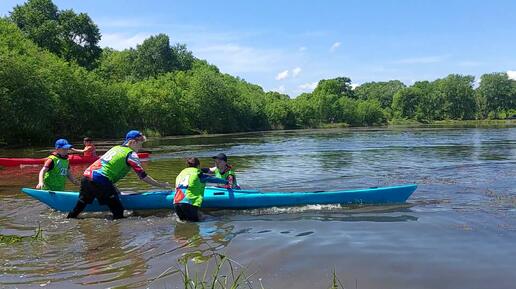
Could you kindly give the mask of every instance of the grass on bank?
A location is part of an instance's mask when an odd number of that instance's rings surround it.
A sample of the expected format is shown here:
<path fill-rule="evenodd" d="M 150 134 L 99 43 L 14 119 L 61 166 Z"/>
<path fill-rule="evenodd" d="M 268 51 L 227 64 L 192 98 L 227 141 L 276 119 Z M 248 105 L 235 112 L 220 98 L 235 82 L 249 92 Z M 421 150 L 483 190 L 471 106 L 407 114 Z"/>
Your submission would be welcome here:
<path fill-rule="evenodd" d="M 516 119 L 496 119 L 474 120 L 443 120 L 433 121 L 426 123 L 419 122 L 415 120 L 411 119 L 391 119 L 388 124 L 391 126 L 448 126 L 452 127 L 457 126 L 480 127 L 485 126 L 516 125 Z"/>
<path fill-rule="evenodd" d="M 439 125 L 470 125 L 479 126 L 500 125 L 516 125 L 516 119 L 488 119 L 484 120 L 449 120 L 435 121 L 430 124 Z"/>
<path fill-rule="evenodd" d="M 432 121 L 427 123 L 418 121 L 413 119 L 390 119 L 387 124 L 389 126 L 453 126 L 461 126 L 476 127 L 489 126 L 512 125 L 516 125 L 516 119 L 496 119 L 474 120 L 446 120 Z M 354 127 L 347 123 L 323 123 L 315 127 L 321 129 L 347 128 Z M 379 124 L 368 126 L 371 127 L 385 127 L 386 125 Z M 368 127 L 366 126 L 354 126 L 357 127 Z"/>

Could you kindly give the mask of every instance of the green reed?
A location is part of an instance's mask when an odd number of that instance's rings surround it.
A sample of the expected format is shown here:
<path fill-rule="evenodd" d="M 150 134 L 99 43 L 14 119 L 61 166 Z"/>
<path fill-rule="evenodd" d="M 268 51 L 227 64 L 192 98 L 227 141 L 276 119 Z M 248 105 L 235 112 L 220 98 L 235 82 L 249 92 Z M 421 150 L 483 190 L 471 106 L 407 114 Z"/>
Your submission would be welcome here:
<path fill-rule="evenodd" d="M 201 272 L 192 272 L 194 271 L 187 259 L 180 258 L 178 261 L 182 266 L 175 266 L 171 267 L 161 274 L 149 284 L 149 288 L 155 281 L 168 274 L 181 274 L 182 284 L 184 289 L 230 289 L 245 288 L 252 289 L 256 288 L 261 289 L 265 289 L 262 283 L 261 279 L 257 279 L 257 285 L 254 284 L 254 274 L 248 274 L 243 266 L 225 255 L 217 253 L 213 253 L 208 261 L 205 269 Z M 329 289 L 345 289 L 342 283 L 337 276 L 336 271 L 333 270 Z"/>

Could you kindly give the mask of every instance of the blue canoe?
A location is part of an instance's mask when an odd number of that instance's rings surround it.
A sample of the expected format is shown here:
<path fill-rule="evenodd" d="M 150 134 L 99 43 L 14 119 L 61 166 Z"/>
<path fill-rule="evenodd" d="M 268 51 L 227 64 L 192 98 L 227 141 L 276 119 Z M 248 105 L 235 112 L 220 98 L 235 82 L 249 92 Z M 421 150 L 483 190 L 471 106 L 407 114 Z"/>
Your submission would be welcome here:
<path fill-rule="evenodd" d="M 297 192 L 262 192 L 254 190 L 235 190 L 211 187 L 206 188 L 202 207 L 214 209 L 244 209 L 317 204 L 388 204 L 405 202 L 416 189 L 416 184 L 386 187 L 377 187 L 364 189 L 335 191 Z M 120 198 L 126 210 L 146 210 L 172 208 L 173 192 L 169 191 L 154 191 L 134 194 L 121 194 Z M 44 191 L 23 187 L 22 192 L 44 203 L 55 210 L 67 212 L 75 206 L 78 199 L 79 192 Z M 96 200 L 86 207 L 86 211 L 108 211 L 107 206 L 100 206 Z"/>

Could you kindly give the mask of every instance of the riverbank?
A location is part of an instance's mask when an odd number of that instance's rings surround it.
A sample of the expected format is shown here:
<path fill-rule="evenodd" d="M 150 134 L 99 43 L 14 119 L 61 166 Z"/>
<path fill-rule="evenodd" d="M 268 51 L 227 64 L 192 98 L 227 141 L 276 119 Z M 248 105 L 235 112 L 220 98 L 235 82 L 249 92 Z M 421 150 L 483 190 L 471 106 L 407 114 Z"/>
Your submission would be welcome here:
<path fill-rule="evenodd" d="M 154 138 L 186 138 L 191 137 L 216 136 L 225 136 L 238 135 L 250 133 L 259 133 L 279 131 L 298 131 L 320 129 L 345 129 L 390 128 L 415 127 L 413 128 L 436 127 L 464 128 L 473 127 L 512 127 L 516 126 L 516 119 L 506 119 L 504 120 L 450 120 L 436 121 L 429 123 L 423 123 L 412 120 L 393 120 L 384 125 L 360 126 L 351 126 L 346 123 L 321 124 L 320 126 L 313 128 L 301 128 L 285 130 L 280 129 L 262 130 L 224 133 L 214 133 L 201 132 L 193 134 L 182 134 L 166 136 L 159 133 L 158 131 L 149 129 L 144 129 L 143 132 L 147 137 Z M 8 150 L 11 149 L 19 149 L 28 148 L 27 144 L 14 144 L 8 145 L 0 142 L 0 148 Z M 73 136 L 68 139 L 73 143 L 81 144 L 83 136 Z M 117 141 L 123 137 L 121 135 L 117 138 L 100 138 L 96 140 L 102 142 L 107 141 L 108 143 L 112 141 Z M 34 146 L 39 147 L 47 147 L 53 143 L 49 143 L 38 143 L 30 144 L 29 148 Z"/>
<path fill-rule="evenodd" d="M 322 124 L 319 126 L 311 129 L 324 129 L 347 128 L 375 128 L 398 127 L 433 127 L 438 126 L 447 127 L 469 127 L 510 126 L 516 126 L 516 119 L 507 119 L 479 120 L 447 120 L 435 121 L 427 123 L 419 122 L 415 120 L 405 119 L 395 119 L 390 121 L 386 124 L 381 125 L 359 126 L 352 126 L 347 123 L 334 123 Z"/>

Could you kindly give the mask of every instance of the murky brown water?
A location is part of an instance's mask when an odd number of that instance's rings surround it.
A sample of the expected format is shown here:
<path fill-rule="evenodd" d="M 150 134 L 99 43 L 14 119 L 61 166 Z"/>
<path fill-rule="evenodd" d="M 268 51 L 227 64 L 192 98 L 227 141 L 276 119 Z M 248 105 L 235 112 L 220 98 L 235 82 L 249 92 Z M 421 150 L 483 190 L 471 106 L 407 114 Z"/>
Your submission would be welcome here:
<path fill-rule="evenodd" d="M 197 224 L 179 224 L 171 211 L 127 212 L 129 219 L 110 221 L 108 213 L 86 214 L 79 220 L 67 220 L 65 216 L 20 193 L 20 187 L 36 186 L 38 167 L 0 169 L 0 234 L 32 235 L 38 226 L 42 227 L 45 241 L 24 241 L 14 245 L 0 244 L 0 288 L 182 288 L 179 274 L 167 274 L 154 281 L 171 266 L 179 266 L 178 260 L 190 260 L 193 269 L 204 270 L 208 257 L 214 253 L 225 253 L 254 274 L 254 288 L 259 288 L 259 278 L 265 288 L 328 288 L 333 269 L 346 288 L 514 288 L 516 280 L 516 143 L 516 127 L 487 128 L 412 128 L 315 130 L 240 134 L 233 135 L 152 139 L 145 148 L 153 151 L 153 158 L 144 165 L 150 174 L 158 179 L 172 182 L 182 167 L 184 156 L 197 155 L 208 166 L 211 155 L 225 151 L 237 169 L 243 187 L 274 191 L 330 190 L 416 182 L 419 186 L 407 205 L 358 207 L 314 206 L 238 211 L 208 211 L 208 221 Z M 46 148 L 31 148 L 22 150 L 2 150 L 0 156 L 46 156 Z M 147 186 L 132 176 L 119 183 L 121 188 L 127 190 L 146 190 Z M 73 170 L 79 175 L 85 166 L 77 166 Z M 109 147 L 113 143 L 105 142 L 101 146 Z M 72 184 L 69 190 L 78 190 Z"/>

